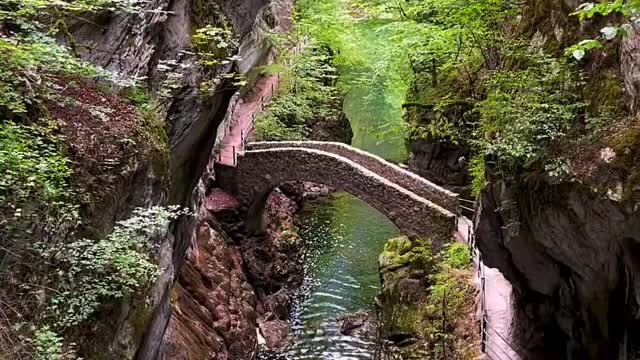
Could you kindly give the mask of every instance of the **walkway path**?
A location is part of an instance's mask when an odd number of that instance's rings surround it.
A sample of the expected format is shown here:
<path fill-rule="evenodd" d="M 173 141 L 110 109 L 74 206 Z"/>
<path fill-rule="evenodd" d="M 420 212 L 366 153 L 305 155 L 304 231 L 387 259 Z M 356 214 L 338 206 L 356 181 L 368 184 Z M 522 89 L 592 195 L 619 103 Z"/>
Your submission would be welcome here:
<path fill-rule="evenodd" d="M 458 217 L 458 231 L 456 235 L 459 241 L 467 243 L 473 251 L 473 258 L 476 270 L 475 275 L 475 283 L 480 292 L 479 318 L 484 317 L 482 335 L 486 358 L 493 360 L 520 360 L 524 358 L 518 354 L 518 348 L 514 344 L 511 333 L 512 325 L 512 286 L 497 269 L 487 267 L 482 261 L 481 255 L 475 246 L 474 242 L 473 225 L 471 221 L 465 217 Z"/>
<path fill-rule="evenodd" d="M 215 159 L 216 163 L 227 166 L 236 166 L 238 157 L 243 154 L 247 139 L 252 135 L 255 118 L 264 108 L 265 104 L 271 100 L 279 84 L 280 77 L 279 74 L 270 74 L 261 77 L 250 91 L 243 99 L 240 99 L 236 105 L 232 107 L 232 118 L 229 128 L 224 135 L 215 155 Z"/>
<path fill-rule="evenodd" d="M 280 83 L 281 77 L 280 73 L 261 76 L 248 93 L 235 104 L 231 106 L 230 112 L 232 117 L 228 127 L 223 129 L 222 140 L 216 144 L 215 163 L 226 166 L 235 167 L 238 161 L 238 157 L 243 155 L 248 141 L 253 135 L 255 119 L 264 110 L 266 105 L 272 100 Z M 302 39 L 297 45 L 290 50 L 290 56 L 293 57 L 302 52 L 308 45 L 308 39 Z M 292 66 L 292 61 L 290 57 L 285 66 Z"/>

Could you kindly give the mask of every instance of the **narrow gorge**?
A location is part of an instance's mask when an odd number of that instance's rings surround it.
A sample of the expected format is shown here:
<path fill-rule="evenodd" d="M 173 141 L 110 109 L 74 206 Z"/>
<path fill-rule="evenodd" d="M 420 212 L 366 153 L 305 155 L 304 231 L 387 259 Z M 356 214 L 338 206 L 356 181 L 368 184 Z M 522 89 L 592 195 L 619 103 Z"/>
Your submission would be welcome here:
<path fill-rule="evenodd" d="M 630 360 L 640 358 L 640 106 L 640 3 L 630 0 L 578 1 L 426 0 L 2 0 L 0 10 L 0 359 L 39 360 L 119 359 L 144 360 L 316 360 L 351 359 Z"/>

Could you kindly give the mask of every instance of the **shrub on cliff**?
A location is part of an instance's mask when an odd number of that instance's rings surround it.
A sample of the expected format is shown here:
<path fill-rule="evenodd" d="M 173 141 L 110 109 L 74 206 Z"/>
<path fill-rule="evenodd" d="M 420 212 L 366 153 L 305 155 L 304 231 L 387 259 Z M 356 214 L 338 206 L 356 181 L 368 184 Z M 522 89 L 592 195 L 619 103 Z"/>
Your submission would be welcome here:
<path fill-rule="evenodd" d="M 613 139 L 636 127 L 629 119 L 629 110 L 624 103 L 618 56 L 610 53 L 617 51 L 617 39 L 625 34 L 625 22 L 637 15 L 637 6 L 634 2 L 610 1 L 582 6 L 574 17 L 567 8 L 552 2 L 525 1 L 519 4 L 498 0 L 484 0 L 470 4 L 429 1 L 410 1 L 403 8 L 408 22 L 420 22 L 424 27 L 423 43 L 410 55 L 415 78 L 408 96 L 406 117 L 413 128 L 412 137 L 462 147 L 471 152 L 473 159 L 468 164 L 475 194 L 479 194 L 488 178 L 517 181 L 527 174 L 553 182 L 578 180 L 595 184 L 599 181 L 593 169 L 600 168 L 599 150 L 616 145 Z M 594 34 L 598 35 L 595 39 L 571 45 Z M 580 27 L 578 17 L 592 20 Z M 608 19 L 620 25 L 602 25 Z M 614 177 L 621 179 L 629 175 L 618 174 Z"/>
<path fill-rule="evenodd" d="M 0 244 L 0 305 L 0 354 L 25 359 L 71 359 L 80 347 L 71 343 L 99 310 L 104 310 L 122 298 L 144 290 L 157 271 L 154 255 L 153 237 L 166 230 L 169 221 L 182 213 L 176 209 L 153 208 L 136 210 L 130 219 L 119 223 L 111 233 L 111 224 L 95 224 L 97 207 L 113 197 L 113 192 L 134 173 L 145 171 L 161 183 L 167 180 L 167 140 L 163 123 L 150 100 L 135 104 L 105 89 L 129 86 L 133 83 L 81 61 L 74 54 L 74 44 L 64 22 L 69 18 L 100 12 L 131 11 L 136 9 L 137 1 L 119 0 L 81 0 L 73 1 L 10 0 L 0 3 Z M 58 45 L 53 37 L 65 37 L 69 47 Z"/>
<path fill-rule="evenodd" d="M 337 70 L 332 64 L 332 57 L 329 48 L 309 46 L 292 59 L 293 63 L 291 67 L 282 73 L 278 94 L 268 106 L 265 112 L 258 117 L 256 123 L 256 140 L 302 140 L 307 139 L 311 136 L 310 129 L 317 122 L 329 122 L 340 118 L 342 111 L 341 107 L 342 95 L 336 86 Z"/>

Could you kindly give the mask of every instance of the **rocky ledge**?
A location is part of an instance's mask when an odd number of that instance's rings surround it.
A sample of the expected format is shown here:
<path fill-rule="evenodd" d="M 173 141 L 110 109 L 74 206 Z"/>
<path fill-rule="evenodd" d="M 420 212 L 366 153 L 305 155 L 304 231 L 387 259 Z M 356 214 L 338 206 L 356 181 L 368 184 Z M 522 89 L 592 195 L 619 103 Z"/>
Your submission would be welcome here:
<path fill-rule="evenodd" d="M 255 357 L 259 345 L 276 352 L 286 349 L 291 343 L 290 328 L 288 320 L 293 292 L 301 285 L 303 278 L 304 245 L 298 234 L 296 214 L 301 208 L 305 200 L 312 199 L 328 194 L 330 189 L 314 184 L 288 183 L 276 189 L 270 194 L 265 212 L 266 232 L 259 235 L 249 234 L 244 224 L 244 215 L 237 200 L 227 193 L 216 188 L 210 190 L 204 202 L 207 214 L 198 228 L 194 246 L 179 274 L 179 281 L 171 295 L 172 315 L 165 339 L 163 354 L 166 358 L 191 360 L 208 359 L 207 354 L 216 354 L 216 359 L 248 360 Z"/>

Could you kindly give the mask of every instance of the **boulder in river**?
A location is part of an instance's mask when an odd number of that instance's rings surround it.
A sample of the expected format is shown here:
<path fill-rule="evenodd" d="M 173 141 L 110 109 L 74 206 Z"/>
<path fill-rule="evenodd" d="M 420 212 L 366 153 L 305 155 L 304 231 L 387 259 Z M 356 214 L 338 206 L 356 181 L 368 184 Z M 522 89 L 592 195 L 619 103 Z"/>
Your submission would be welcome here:
<path fill-rule="evenodd" d="M 364 311 L 360 311 L 353 314 L 344 315 L 338 318 L 337 321 L 340 326 L 340 331 L 343 335 L 367 338 L 373 338 L 377 336 L 378 324 L 374 316 Z"/>
<path fill-rule="evenodd" d="M 269 320 L 260 322 L 258 325 L 260 333 L 265 342 L 265 346 L 270 350 L 277 351 L 283 350 L 291 344 L 290 327 L 288 321 L 278 320 Z"/>

